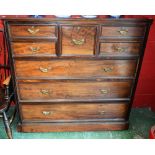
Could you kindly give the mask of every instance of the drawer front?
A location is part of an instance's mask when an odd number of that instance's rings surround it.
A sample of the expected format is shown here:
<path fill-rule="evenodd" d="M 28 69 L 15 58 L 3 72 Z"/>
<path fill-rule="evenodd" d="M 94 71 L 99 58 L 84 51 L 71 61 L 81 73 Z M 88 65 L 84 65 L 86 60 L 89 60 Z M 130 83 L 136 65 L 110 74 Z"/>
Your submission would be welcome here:
<path fill-rule="evenodd" d="M 62 26 L 62 55 L 93 55 L 95 50 L 95 43 L 96 31 L 96 27 L 94 26 Z"/>
<path fill-rule="evenodd" d="M 110 26 L 108 27 L 102 26 L 102 31 L 101 35 L 104 37 L 143 37 L 145 33 L 145 27 L 116 27 Z"/>
<path fill-rule="evenodd" d="M 55 104 L 51 103 L 53 104 L 43 104 L 45 105 L 39 104 L 31 104 L 33 105 L 27 104 L 22 104 L 20 109 L 22 114 L 22 119 L 25 121 L 49 121 L 59 120 L 61 121 L 66 120 L 70 121 L 68 120 L 87 120 L 92 121 L 95 119 L 125 119 L 127 115 L 128 108 L 128 104 L 124 103 L 110 103 L 112 104 L 107 103 L 103 104 L 99 103 L 68 103 L 70 104 L 64 103 Z"/>
<path fill-rule="evenodd" d="M 101 43 L 100 46 L 100 55 L 103 56 L 101 55 L 106 56 L 131 56 L 138 55 L 140 53 L 141 47 L 141 43 L 122 43 L 116 42 L 118 43 Z"/>
<path fill-rule="evenodd" d="M 79 82 L 81 81 L 60 81 L 55 81 L 40 83 L 31 83 L 33 82 L 27 83 L 29 82 L 24 83 L 22 82 L 18 84 L 19 94 L 21 100 L 44 100 L 42 101 L 49 100 L 61 100 L 66 99 L 64 100 L 70 99 L 77 100 L 81 99 L 85 100 L 90 99 L 88 100 L 95 99 L 101 99 L 122 98 L 129 98 L 130 96 L 131 89 L 132 85 L 132 81 L 122 81 L 124 82 L 116 81 L 118 82 L 111 81 L 113 82 L 103 81 L 99 82 L 95 81 L 88 81 L 90 82 L 85 81 Z"/>
<path fill-rule="evenodd" d="M 13 55 L 18 56 L 34 55 L 44 55 L 42 56 L 49 55 L 56 55 L 55 42 L 42 42 L 44 43 L 38 42 L 33 43 L 29 42 L 23 42 L 25 43 L 19 42 L 12 42 L 11 47 L 12 47 Z"/>
<path fill-rule="evenodd" d="M 10 33 L 11 37 L 56 37 L 56 26 L 52 26 L 48 25 L 47 26 L 43 25 L 10 25 Z"/>
<path fill-rule="evenodd" d="M 85 78 L 106 77 L 110 76 L 112 77 L 116 76 L 123 77 L 133 77 L 135 74 L 136 67 L 137 63 L 136 60 L 85 60 L 62 60 L 42 61 L 32 61 L 16 60 L 15 62 L 15 66 L 16 76 L 19 77 L 33 77 L 38 78 L 36 77 L 45 78 L 73 78 Z"/>

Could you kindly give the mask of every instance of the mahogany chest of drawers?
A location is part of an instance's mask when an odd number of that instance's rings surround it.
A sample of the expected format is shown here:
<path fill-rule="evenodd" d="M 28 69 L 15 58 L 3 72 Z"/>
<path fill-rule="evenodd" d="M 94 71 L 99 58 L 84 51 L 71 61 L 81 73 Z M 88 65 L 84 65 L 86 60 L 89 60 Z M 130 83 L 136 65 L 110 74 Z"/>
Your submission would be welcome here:
<path fill-rule="evenodd" d="M 10 63 L 14 86 L 16 99 L 18 106 L 20 115 L 20 119 L 18 127 L 18 131 L 25 132 L 76 131 L 118 130 L 128 129 L 128 125 L 129 115 L 132 103 L 144 52 L 150 27 L 152 20 L 140 19 L 60 19 L 9 19 L 5 20 L 5 27 L 8 46 Z"/>

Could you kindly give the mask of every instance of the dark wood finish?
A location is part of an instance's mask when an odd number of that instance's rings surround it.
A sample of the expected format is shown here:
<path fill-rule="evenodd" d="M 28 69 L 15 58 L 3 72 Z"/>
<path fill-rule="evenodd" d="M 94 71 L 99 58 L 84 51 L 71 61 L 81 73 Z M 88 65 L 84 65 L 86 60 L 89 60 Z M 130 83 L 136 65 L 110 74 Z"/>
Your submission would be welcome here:
<path fill-rule="evenodd" d="M 128 120 L 130 115 L 130 114 L 132 106 L 132 105 L 134 98 L 135 93 L 138 81 L 138 80 L 140 73 L 143 60 L 144 56 L 145 49 L 147 44 L 147 40 L 149 35 L 150 28 L 153 21 L 153 19 L 149 24 L 149 21 L 145 31 L 145 35 L 142 46 L 140 58 L 139 56 L 139 65 L 137 69 L 137 73 L 135 81 L 133 86 L 133 90 L 131 95 L 131 99 L 130 103 L 131 101 L 130 107 L 128 113 Z"/>
<path fill-rule="evenodd" d="M 55 103 L 49 104 L 50 103 L 46 104 L 42 104 L 44 105 L 38 104 L 32 104 L 34 105 L 27 104 L 29 105 L 25 104 L 21 105 L 21 110 L 23 121 L 41 121 L 46 122 L 53 121 L 85 121 L 83 120 L 91 121 L 95 121 L 98 119 L 125 119 L 128 109 L 128 104 L 124 103 L 103 103 L 105 104 L 99 103 L 88 103 L 90 104 L 82 103 L 68 103 L 70 104 L 65 103 L 61 103 L 53 104 Z"/>
<path fill-rule="evenodd" d="M 128 128 L 128 119 L 141 65 L 149 30 L 152 20 L 140 19 L 61 19 L 55 18 L 53 19 L 6 19 L 5 24 L 6 34 L 7 38 L 11 65 L 11 70 L 13 77 L 14 87 L 17 92 L 15 95 L 18 103 L 20 102 L 19 111 L 20 109 L 20 124 L 17 130 L 24 132 L 38 132 L 61 131 L 79 131 L 122 130 Z M 26 48 L 33 43 L 38 44 L 43 48 L 37 54 L 31 54 Z M 44 118 L 40 113 L 43 110 L 45 110 L 44 115 L 48 114 L 48 110 L 52 110 L 56 110 L 54 114 Z M 102 108 L 106 111 L 102 117 L 98 113 Z M 28 33 L 28 28 L 33 29 Z M 34 31 L 32 26 L 35 26 Z"/>
<path fill-rule="evenodd" d="M 19 124 L 18 129 L 19 132 L 64 132 L 87 131 L 101 131 L 106 130 L 104 131 L 115 130 L 127 130 L 129 125 L 128 122 L 91 122 L 83 123 L 79 122 L 81 123 L 27 123 Z"/>
<path fill-rule="evenodd" d="M 13 139 L 11 127 L 10 128 L 10 123 L 8 117 L 5 112 L 2 113 L 3 117 L 3 120 L 6 132 L 9 139 Z"/>
<path fill-rule="evenodd" d="M 42 25 L 10 25 L 10 33 L 11 37 L 56 37 L 56 30 L 55 26 L 51 26 L 47 25 L 46 26 Z"/>
<path fill-rule="evenodd" d="M 41 56 L 48 55 L 46 56 L 51 55 L 56 55 L 56 49 L 55 42 L 12 42 L 11 47 L 12 47 L 13 55 L 16 56 L 28 56 L 26 55 L 33 56 L 39 55 Z"/>
<path fill-rule="evenodd" d="M 67 82 L 61 81 L 56 81 L 54 82 L 34 83 L 19 83 L 18 85 L 19 91 L 19 95 L 21 100 L 41 100 L 43 101 L 53 99 L 79 99 L 77 98 L 84 99 L 99 99 L 106 98 L 104 99 L 113 98 L 129 98 L 130 96 L 132 81 L 128 81 L 114 82 L 115 81 L 109 82 L 96 82 L 88 81 L 90 82 L 81 81 L 83 82 L 78 81 L 74 82 L 75 81 L 65 81 Z"/>
<path fill-rule="evenodd" d="M 145 27 L 137 27 L 139 26 L 134 27 L 130 26 L 132 27 L 126 26 L 111 26 L 105 27 L 107 26 L 102 26 L 102 32 L 101 36 L 106 37 L 131 37 L 129 36 L 134 37 L 144 37 L 145 31 Z"/>
<path fill-rule="evenodd" d="M 15 66 L 16 76 L 20 78 L 39 78 L 37 77 L 44 78 L 65 78 L 63 79 L 72 78 L 87 78 L 110 77 L 134 77 L 137 64 L 136 60 L 96 60 L 98 61 L 92 60 L 51 60 L 53 61 L 47 60 L 42 61 L 20 60 L 15 60 Z"/>
<path fill-rule="evenodd" d="M 140 54 L 141 47 L 141 43 L 140 42 L 136 43 L 135 42 L 131 42 L 125 43 L 127 42 L 122 43 L 124 42 L 118 42 L 114 43 L 108 42 L 110 43 L 100 43 L 100 55 L 103 56 L 136 56 Z"/>
<path fill-rule="evenodd" d="M 94 26 L 62 26 L 62 55 L 93 55 L 95 51 L 94 47 L 95 43 L 96 31 L 96 27 Z"/>

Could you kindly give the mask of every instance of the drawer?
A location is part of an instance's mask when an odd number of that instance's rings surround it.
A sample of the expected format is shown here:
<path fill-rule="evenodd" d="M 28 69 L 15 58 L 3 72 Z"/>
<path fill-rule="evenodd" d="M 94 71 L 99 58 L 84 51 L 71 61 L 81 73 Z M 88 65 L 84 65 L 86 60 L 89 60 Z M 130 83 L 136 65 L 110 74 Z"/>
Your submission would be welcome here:
<path fill-rule="evenodd" d="M 120 26 L 116 27 L 111 26 L 105 27 L 107 26 L 102 26 L 102 31 L 101 36 L 106 37 L 143 37 L 145 33 L 145 27 L 118 27 Z"/>
<path fill-rule="evenodd" d="M 55 39 L 56 35 L 56 26 L 52 25 L 53 26 L 49 25 L 10 25 L 10 33 L 11 37 L 54 37 Z"/>
<path fill-rule="evenodd" d="M 139 55 L 140 51 L 142 47 L 141 48 L 141 43 L 133 43 L 135 42 L 125 43 L 121 42 L 113 43 L 107 42 L 109 43 L 100 43 L 100 55 L 103 56 L 132 56 Z"/>
<path fill-rule="evenodd" d="M 78 26 L 74 25 L 76 26 L 62 26 L 62 55 L 93 55 L 95 50 L 95 46 L 96 30 L 96 26 Z"/>
<path fill-rule="evenodd" d="M 19 82 L 18 85 L 19 96 L 20 100 L 44 100 L 42 101 L 48 100 L 52 100 L 52 101 L 56 100 L 60 101 L 65 100 L 93 100 L 99 99 L 100 100 L 106 99 L 125 98 L 129 98 L 130 96 L 131 89 L 132 85 L 132 81 L 131 80 L 127 81 L 88 81 L 70 80 L 72 81 L 66 80 L 62 80 L 64 81 L 58 80 L 54 81 L 54 80 L 46 82 L 45 81 L 41 83 L 37 82 L 33 82 L 33 80 L 26 82 Z"/>
<path fill-rule="evenodd" d="M 27 104 L 22 104 L 20 108 L 22 115 L 22 119 L 25 121 L 59 121 L 68 121 L 78 121 L 83 120 L 81 121 L 87 120 L 92 121 L 98 119 L 125 119 L 127 115 L 128 109 L 128 104 L 124 103 L 104 103 L 106 104 L 98 103 L 68 103 L 70 104 L 65 103 L 61 103 L 57 104 L 54 103 L 50 104 L 31 104 L 33 105 Z"/>
<path fill-rule="evenodd" d="M 11 45 L 14 57 L 15 56 L 20 56 L 33 55 L 31 56 L 40 55 L 44 56 L 47 55 L 56 55 L 56 49 L 55 42 L 12 42 Z"/>
<path fill-rule="evenodd" d="M 134 77 L 137 64 L 137 60 L 67 60 L 61 59 L 63 60 L 56 60 L 48 61 L 50 60 L 42 61 L 33 61 L 27 60 L 29 61 L 21 60 L 15 60 L 15 66 L 16 76 L 20 78 L 20 77 L 31 78 L 59 78 L 63 79 L 70 78 L 86 78 L 107 77 Z"/>

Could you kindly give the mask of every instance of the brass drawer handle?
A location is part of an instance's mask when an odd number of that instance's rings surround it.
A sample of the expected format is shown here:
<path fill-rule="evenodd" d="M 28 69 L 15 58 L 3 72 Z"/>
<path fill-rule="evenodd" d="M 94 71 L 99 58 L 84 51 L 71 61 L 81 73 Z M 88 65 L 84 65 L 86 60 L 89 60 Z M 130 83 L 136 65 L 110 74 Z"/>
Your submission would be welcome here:
<path fill-rule="evenodd" d="M 39 70 L 44 73 L 46 73 L 52 68 L 50 67 L 45 68 L 43 67 L 39 67 Z"/>
<path fill-rule="evenodd" d="M 108 94 L 108 90 L 104 89 L 102 89 L 100 90 L 101 94 Z"/>
<path fill-rule="evenodd" d="M 46 116 L 49 115 L 53 114 L 53 112 L 51 111 L 42 111 L 42 114 Z"/>
<path fill-rule="evenodd" d="M 77 40 L 79 39 L 72 39 L 72 42 L 76 45 L 83 45 L 85 43 L 85 39 L 84 38 L 82 39 Z"/>
<path fill-rule="evenodd" d="M 78 25 L 77 30 L 80 30 L 82 28 L 79 26 Z"/>
<path fill-rule="evenodd" d="M 40 92 L 44 95 L 49 95 L 49 90 L 45 89 L 41 89 Z"/>
<path fill-rule="evenodd" d="M 33 52 L 31 53 L 35 53 L 39 51 L 40 49 L 40 47 L 29 47 L 29 49 Z"/>
<path fill-rule="evenodd" d="M 104 115 L 105 113 L 105 111 L 101 110 L 103 111 L 99 111 L 100 116 L 101 115 Z"/>
<path fill-rule="evenodd" d="M 126 48 L 124 47 L 125 48 L 121 47 L 114 47 L 115 51 L 121 53 L 121 52 L 125 52 Z"/>
<path fill-rule="evenodd" d="M 112 72 L 113 71 L 113 67 L 106 67 L 102 69 L 104 70 L 102 71 L 107 72 Z"/>
<path fill-rule="evenodd" d="M 128 31 L 127 29 L 122 29 L 118 31 L 120 34 L 124 36 L 125 35 L 127 35 Z"/>
<path fill-rule="evenodd" d="M 32 27 L 27 29 L 27 30 L 29 33 L 34 35 L 35 34 L 40 31 L 40 29 L 36 29 L 33 25 Z"/>

